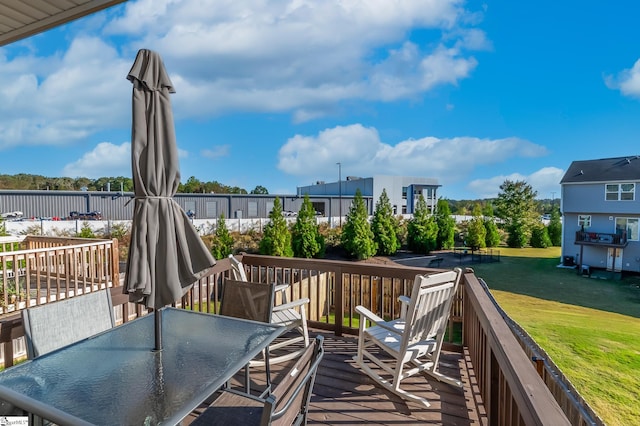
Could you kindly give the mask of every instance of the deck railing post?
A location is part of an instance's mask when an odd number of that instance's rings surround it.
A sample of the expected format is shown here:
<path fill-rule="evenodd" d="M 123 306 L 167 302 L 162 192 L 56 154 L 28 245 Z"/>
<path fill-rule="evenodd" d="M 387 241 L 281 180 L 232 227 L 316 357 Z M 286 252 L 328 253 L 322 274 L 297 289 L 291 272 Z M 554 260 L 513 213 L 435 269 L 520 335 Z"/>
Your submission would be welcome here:
<path fill-rule="evenodd" d="M 335 323 L 335 334 L 338 336 L 342 336 L 343 330 L 344 308 L 344 290 L 343 275 L 342 268 L 338 267 L 335 273 Z"/>

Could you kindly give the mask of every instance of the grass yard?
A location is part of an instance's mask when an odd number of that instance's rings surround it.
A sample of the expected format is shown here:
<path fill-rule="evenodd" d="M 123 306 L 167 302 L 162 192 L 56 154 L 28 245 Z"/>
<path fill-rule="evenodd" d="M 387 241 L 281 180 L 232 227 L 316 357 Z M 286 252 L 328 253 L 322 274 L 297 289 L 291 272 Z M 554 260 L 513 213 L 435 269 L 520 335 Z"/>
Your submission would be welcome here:
<path fill-rule="evenodd" d="M 630 277 L 620 281 L 598 279 L 579 276 L 574 269 L 556 268 L 560 262 L 560 248 L 540 249 L 511 249 L 500 247 L 501 263 L 472 265 L 476 275 L 486 281 L 494 296 L 506 312 L 526 330 L 550 356 L 603 420 L 609 425 L 640 425 L 640 277 Z"/>

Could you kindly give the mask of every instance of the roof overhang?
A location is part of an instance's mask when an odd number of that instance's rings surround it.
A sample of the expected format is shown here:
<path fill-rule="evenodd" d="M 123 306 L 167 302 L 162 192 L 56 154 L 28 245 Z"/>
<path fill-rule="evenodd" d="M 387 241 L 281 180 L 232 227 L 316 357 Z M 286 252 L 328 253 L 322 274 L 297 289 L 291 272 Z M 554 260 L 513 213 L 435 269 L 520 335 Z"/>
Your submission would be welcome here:
<path fill-rule="evenodd" d="M 56 27 L 123 2 L 127 0 L 0 0 L 0 46 L 2 46 Z"/>

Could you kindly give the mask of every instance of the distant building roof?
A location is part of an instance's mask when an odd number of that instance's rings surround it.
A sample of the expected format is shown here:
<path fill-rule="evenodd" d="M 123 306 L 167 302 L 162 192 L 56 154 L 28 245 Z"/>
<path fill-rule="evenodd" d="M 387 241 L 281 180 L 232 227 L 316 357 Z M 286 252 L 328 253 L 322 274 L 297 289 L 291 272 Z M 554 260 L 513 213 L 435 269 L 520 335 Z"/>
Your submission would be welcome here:
<path fill-rule="evenodd" d="M 614 181 L 631 181 L 640 180 L 640 155 L 635 155 L 631 156 L 591 160 L 577 161 L 572 162 L 560 183 L 580 183 Z"/>

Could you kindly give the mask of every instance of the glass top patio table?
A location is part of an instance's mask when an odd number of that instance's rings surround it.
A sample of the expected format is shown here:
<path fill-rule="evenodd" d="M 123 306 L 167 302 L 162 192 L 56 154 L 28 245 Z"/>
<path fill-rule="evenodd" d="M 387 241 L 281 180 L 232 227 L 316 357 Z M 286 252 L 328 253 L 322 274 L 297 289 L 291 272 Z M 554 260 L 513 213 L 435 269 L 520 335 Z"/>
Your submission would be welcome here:
<path fill-rule="evenodd" d="M 174 424 L 179 422 L 282 333 L 282 328 L 261 323 L 173 308 L 162 308 L 162 351 L 154 351 L 154 314 L 147 315 L 90 338 L 0 372 L 0 398 L 58 424 L 139 425 Z"/>

